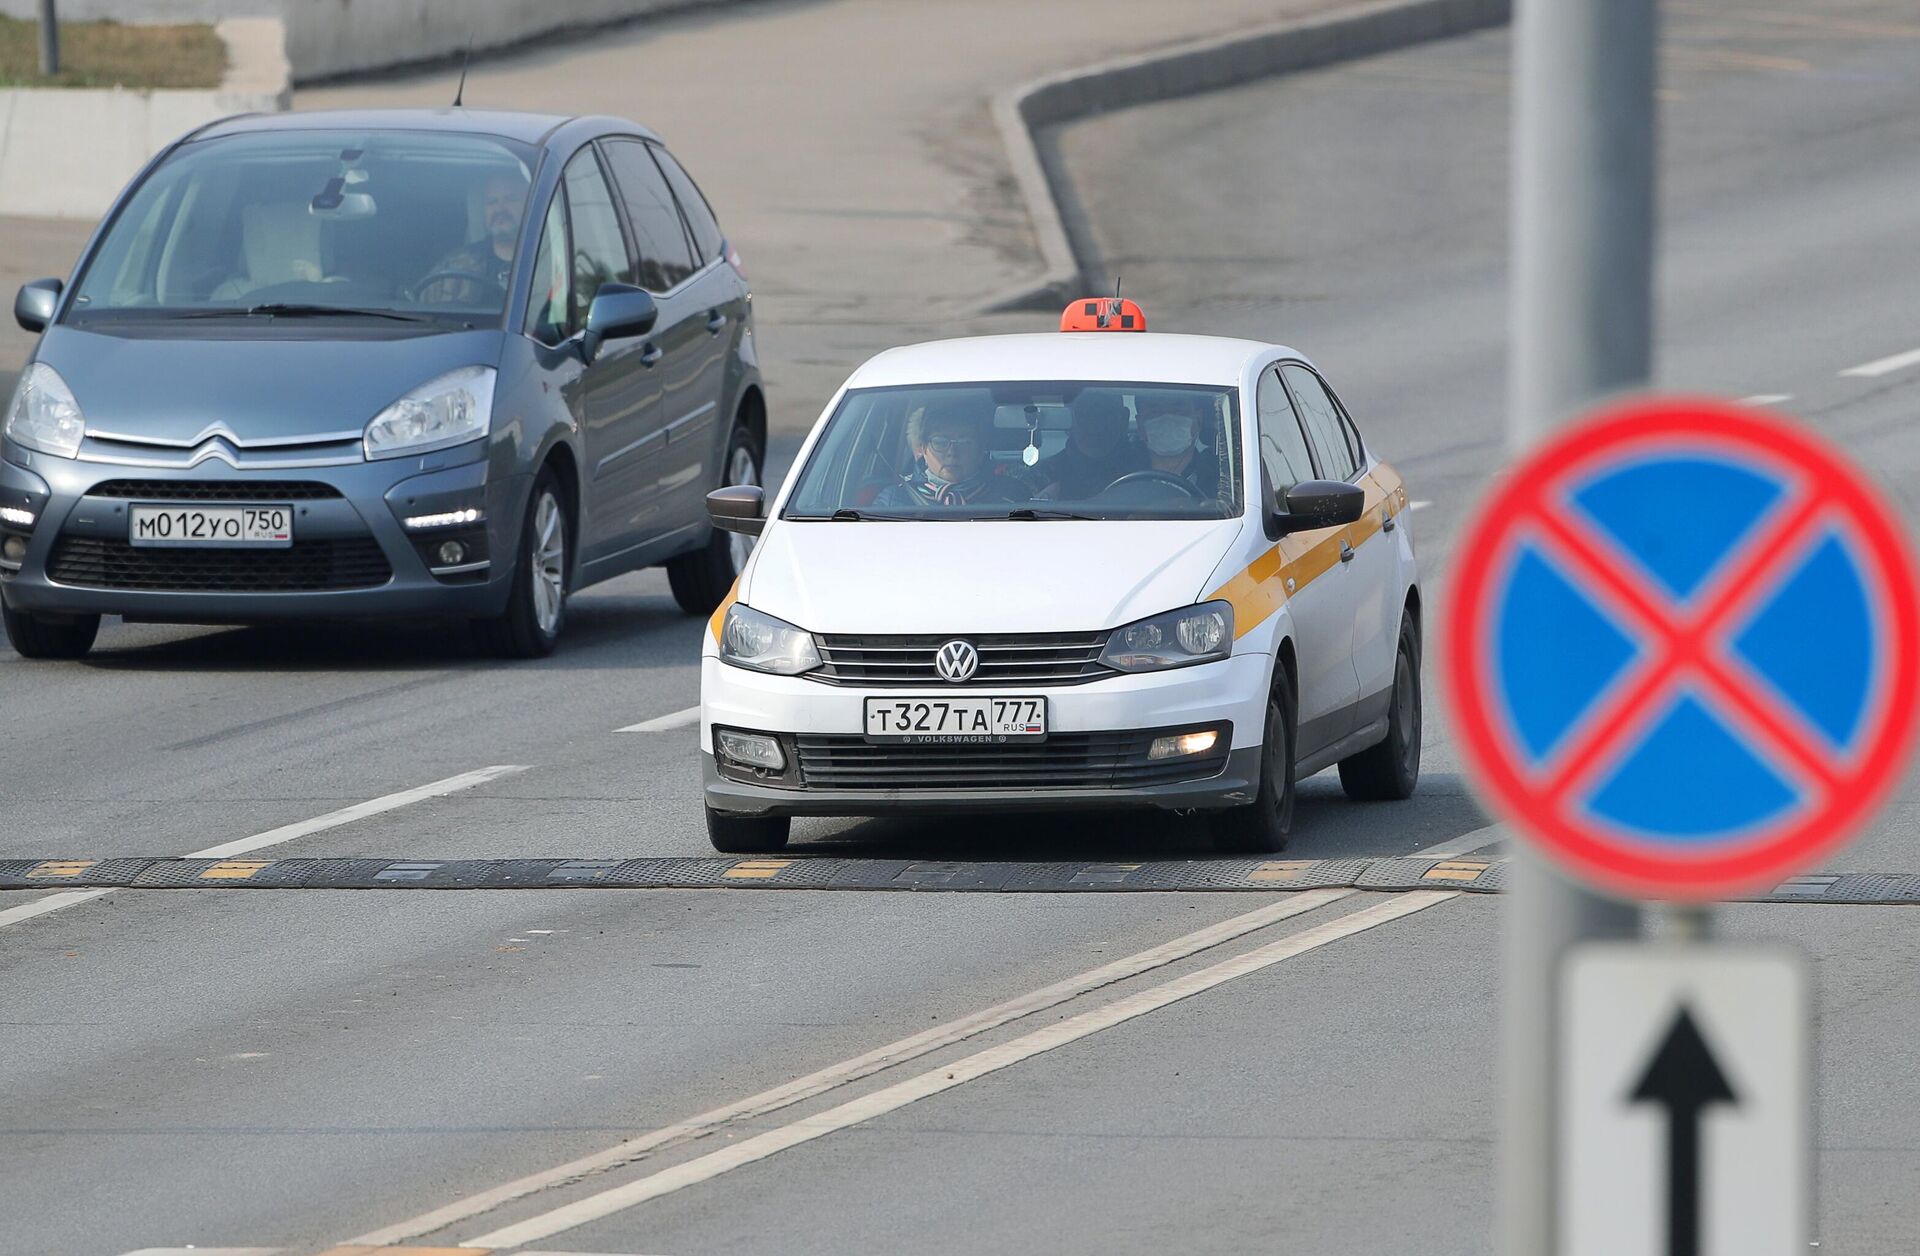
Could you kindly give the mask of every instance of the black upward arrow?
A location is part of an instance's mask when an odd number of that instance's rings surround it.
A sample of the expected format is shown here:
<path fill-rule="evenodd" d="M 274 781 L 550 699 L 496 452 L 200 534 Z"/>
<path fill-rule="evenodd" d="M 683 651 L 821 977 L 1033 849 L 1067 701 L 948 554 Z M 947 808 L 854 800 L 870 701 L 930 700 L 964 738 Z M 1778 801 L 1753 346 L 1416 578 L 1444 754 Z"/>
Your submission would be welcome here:
<path fill-rule="evenodd" d="M 1686 1006 L 1682 1004 L 1666 1036 L 1629 1098 L 1632 1103 L 1657 1103 L 1668 1108 L 1668 1256 L 1699 1256 L 1701 1235 L 1700 1216 L 1701 1177 L 1699 1132 L 1702 1109 L 1714 1103 L 1737 1105 L 1738 1100 Z"/>

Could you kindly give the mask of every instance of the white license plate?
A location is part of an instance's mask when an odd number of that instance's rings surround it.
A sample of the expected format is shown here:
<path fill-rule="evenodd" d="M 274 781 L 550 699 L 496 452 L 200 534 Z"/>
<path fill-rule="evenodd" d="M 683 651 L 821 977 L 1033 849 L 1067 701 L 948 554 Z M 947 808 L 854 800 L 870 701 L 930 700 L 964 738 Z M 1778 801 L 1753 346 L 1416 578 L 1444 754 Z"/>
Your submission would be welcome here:
<path fill-rule="evenodd" d="M 1047 734 L 1045 697 L 927 697 L 871 698 L 865 699 L 865 739 L 870 742 L 945 744 L 950 743 L 1028 741 L 1043 740 Z"/>
<path fill-rule="evenodd" d="M 292 509 L 291 505 L 252 504 L 220 505 L 135 505 L 130 508 L 130 542 L 133 546 L 282 548 L 291 547 Z"/>

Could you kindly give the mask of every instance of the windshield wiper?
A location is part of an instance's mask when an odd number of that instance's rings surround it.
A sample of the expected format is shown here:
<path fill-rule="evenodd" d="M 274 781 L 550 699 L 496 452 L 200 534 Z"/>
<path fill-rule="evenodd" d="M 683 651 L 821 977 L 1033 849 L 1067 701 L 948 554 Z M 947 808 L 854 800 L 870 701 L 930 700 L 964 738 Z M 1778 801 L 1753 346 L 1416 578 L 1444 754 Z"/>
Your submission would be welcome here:
<path fill-rule="evenodd" d="M 176 316 L 185 319 L 205 319 L 229 317 L 358 317 L 377 318 L 414 323 L 432 322 L 426 316 L 404 313 L 399 311 L 300 303 L 287 303 L 275 302 L 251 306 L 188 311 Z"/>
<path fill-rule="evenodd" d="M 1020 521 L 1065 520 L 1095 521 L 1099 518 L 1069 511 L 1047 508 L 1017 507 L 1006 515 L 1007 520 Z"/>

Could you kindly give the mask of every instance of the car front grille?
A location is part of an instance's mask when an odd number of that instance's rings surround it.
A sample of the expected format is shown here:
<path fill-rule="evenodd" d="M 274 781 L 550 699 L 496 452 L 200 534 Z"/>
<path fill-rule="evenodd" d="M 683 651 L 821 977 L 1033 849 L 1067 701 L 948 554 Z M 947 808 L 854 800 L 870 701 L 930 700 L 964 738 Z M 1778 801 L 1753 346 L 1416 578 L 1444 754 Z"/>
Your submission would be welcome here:
<path fill-rule="evenodd" d="M 266 593 L 330 591 L 376 587 L 391 579 L 392 570 L 382 550 L 372 538 L 297 540 L 291 547 L 274 549 L 168 548 L 135 547 L 121 540 L 71 536 L 59 538 L 48 563 L 48 577 L 57 583 L 82 587 L 146 591 Z"/>
<path fill-rule="evenodd" d="M 340 492 L 326 483 L 276 480 L 175 480 L 119 479 L 104 482 L 87 491 L 89 496 L 116 499 L 162 501 L 235 501 L 270 502 L 335 499 L 341 497 Z"/>
<path fill-rule="evenodd" d="M 978 651 L 979 668 L 963 685 L 1046 686 L 1079 684 L 1116 673 L 1098 661 L 1109 636 L 1107 632 L 1069 634 L 821 635 L 815 638 L 824 665 L 805 675 L 821 683 L 884 686 L 949 686 L 935 668 L 935 656 L 942 645 L 955 640 L 965 640 Z"/>
<path fill-rule="evenodd" d="M 1223 733 L 1214 751 L 1201 755 L 1154 761 L 1146 757 L 1158 730 L 1053 734 L 1042 742 L 926 745 L 870 744 L 858 735 L 797 734 L 795 738 L 801 782 L 804 788 L 826 790 L 1003 790 L 1132 788 L 1213 777 L 1225 767 L 1231 737 Z"/>

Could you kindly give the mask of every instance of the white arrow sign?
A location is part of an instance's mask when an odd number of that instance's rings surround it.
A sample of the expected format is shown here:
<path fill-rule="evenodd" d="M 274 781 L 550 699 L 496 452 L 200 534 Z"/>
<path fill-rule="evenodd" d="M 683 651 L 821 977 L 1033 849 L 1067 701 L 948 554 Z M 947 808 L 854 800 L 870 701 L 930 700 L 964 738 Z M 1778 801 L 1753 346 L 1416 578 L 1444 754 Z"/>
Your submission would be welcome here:
<path fill-rule="evenodd" d="M 1559 1254 L 1568 1256 L 1806 1256 L 1809 1187 L 1809 998 L 1805 964 L 1795 952 L 1772 947 L 1597 943 L 1569 951 L 1562 980 L 1559 1026 Z"/>

